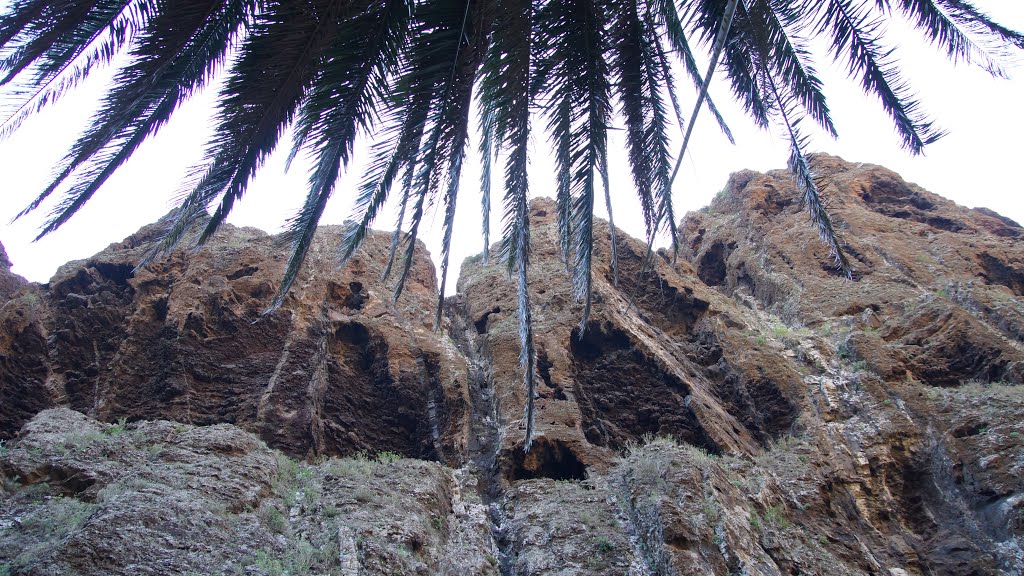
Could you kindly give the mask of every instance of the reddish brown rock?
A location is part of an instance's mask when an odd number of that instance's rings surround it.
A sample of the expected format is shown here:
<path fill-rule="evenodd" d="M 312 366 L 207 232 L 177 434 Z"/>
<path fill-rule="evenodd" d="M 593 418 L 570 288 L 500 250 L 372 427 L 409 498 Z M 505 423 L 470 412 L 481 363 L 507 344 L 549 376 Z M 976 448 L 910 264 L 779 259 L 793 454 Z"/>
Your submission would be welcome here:
<path fill-rule="evenodd" d="M 28 282 L 19 275 L 15 274 L 10 271 L 12 264 L 8 257 L 4 246 L 0 243 L 0 300 L 5 300 L 9 298 L 22 286 Z"/>
<path fill-rule="evenodd" d="M 261 317 L 284 265 L 271 237 L 246 229 L 226 229 L 205 252 L 179 253 L 137 274 L 131 269 L 151 234 L 147 229 L 89 260 L 65 266 L 47 286 L 23 286 L 0 311 L 3 400 L 0 410 L 8 435 L 41 408 L 58 403 L 112 422 L 122 416 L 153 445 L 119 460 L 116 442 L 93 442 L 89 462 L 78 454 L 78 442 L 42 429 L 55 413 L 86 438 L 121 434 L 119 425 L 103 425 L 65 410 L 44 412 L 3 448 L 0 517 L 40 518 L 58 509 L 32 499 L 45 481 L 84 503 L 120 469 L 142 470 L 147 451 L 166 465 L 165 450 L 189 461 L 171 484 L 191 485 L 203 498 L 171 503 L 175 486 L 129 487 L 130 494 L 93 521 L 53 534 L 0 523 L 0 536 L 16 543 L 47 542 L 41 566 L 95 566 L 111 570 L 160 555 L 155 531 L 139 532 L 137 544 L 102 526 L 154 525 L 170 531 L 201 530 L 196 517 L 219 527 L 209 549 L 190 549 L 180 565 L 245 557 L 244 568 L 254 575 L 294 569 L 259 559 L 238 540 L 250 538 L 265 551 L 304 550 L 328 533 L 339 553 L 312 562 L 320 572 L 383 574 L 443 573 L 558 574 L 1016 574 L 1024 570 L 1024 419 L 1020 226 L 990 211 L 962 209 L 881 169 L 819 156 L 814 165 L 824 174 L 858 270 L 852 282 L 833 273 L 784 173 L 739 173 L 712 206 L 683 220 L 688 242 L 678 265 L 662 252 L 645 265 L 645 244 L 619 234 L 619 282 L 612 276 L 607 224 L 596 223 L 593 313 L 585 326 L 558 253 L 553 202 L 540 199 L 531 204 L 533 250 L 530 276 L 538 360 L 537 434 L 531 451 L 523 452 L 525 392 L 520 371 L 515 287 L 501 261 L 464 263 L 458 293 L 446 301 L 446 333 L 431 332 L 435 271 L 421 258 L 404 297 L 394 304 L 380 274 L 389 236 L 375 233 L 352 266 L 337 272 L 330 257 L 338 230 L 323 229 L 293 294 L 280 311 Z M 263 501 L 222 492 L 203 470 L 225 470 L 236 453 L 260 453 L 232 423 L 299 457 L 385 451 L 462 466 L 398 460 L 395 454 L 304 467 L 278 457 L 276 467 L 310 484 L 280 491 L 281 472 Z M 227 451 L 183 449 L 176 425 L 154 419 L 175 419 Z M 251 504 L 229 523 L 204 515 L 196 500 Z M 0 565 L 25 566 L 24 559 L 0 545 Z M 160 450 L 149 431 L 168 434 Z"/>
<path fill-rule="evenodd" d="M 436 301 L 435 273 L 421 247 L 402 299 L 395 303 L 381 275 L 390 234 L 373 233 L 349 266 L 338 270 L 333 250 L 340 236 L 340 228 L 322 228 L 291 294 L 281 308 L 264 316 L 285 265 L 278 240 L 259 231 L 226 226 L 201 252 L 178 252 L 139 271 L 134 270 L 156 228 L 151 226 L 85 261 L 64 265 L 46 286 L 23 291 L 3 309 L 9 329 L 3 385 L 34 388 L 32 406 L 3 415 L 0 428 L 8 437 L 38 408 L 57 402 L 104 420 L 161 418 L 196 424 L 233 423 L 257 433 L 270 444 L 296 456 L 339 455 L 386 450 L 421 458 L 458 462 L 463 457 L 467 417 L 464 361 L 454 348 L 432 331 L 432 309 Z"/>
<path fill-rule="evenodd" d="M 494 250 L 488 266 L 465 264 L 459 282 L 470 323 L 481 338 L 492 369 L 488 385 L 494 388 L 508 478 L 582 477 L 584 469 L 606 470 L 614 454 L 647 435 L 670 435 L 714 453 L 758 453 L 764 443 L 788 430 L 797 415 L 800 376 L 790 365 L 770 361 L 773 351 L 732 344 L 746 339 L 735 333 L 746 326 L 733 302 L 703 285 L 685 263 L 675 270 L 663 257 L 655 257 L 651 269 L 643 270 L 644 244 L 619 234 L 619 284 L 615 285 L 610 266 L 606 224 L 597 225 L 594 307 L 585 331 L 578 326 L 583 307 L 575 301 L 564 266 L 558 257 L 554 205 L 547 199 L 531 203 L 533 249 L 531 275 L 539 380 L 536 420 L 539 440 L 530 454 L 522 456 L 524 392 L 518 362 L 519 350 L 514 288 Z"/>
<path fill-rule="evenodd" d="M 987 209 L 966 209 L 903 180 L 894 172 L 872 165 L 847 163 L 835 157 L 815 156 L 813 166 L 828 184 L 824 188 L 854 267 L 852 283 L 838 275 L 801 208 L 791 177 L 783 170 L 762 174 L 747 171 L 733 175 L 722 194 L 705 209 L 688 215 L 681 225 L 689 254 L 701 279 L 729 294 L 749 294 L 786 321 L 816 327 L 840 320 L 877 332 L 880 337 L 853 342 L 856 354 L 874 363 L 886 376 L 897 377 L 893 370 L 907 370 L 916 378 L 934 385 L 952 385 L 968 380 L 1024 382 L 1024 239 L 1024 227 Z"/>

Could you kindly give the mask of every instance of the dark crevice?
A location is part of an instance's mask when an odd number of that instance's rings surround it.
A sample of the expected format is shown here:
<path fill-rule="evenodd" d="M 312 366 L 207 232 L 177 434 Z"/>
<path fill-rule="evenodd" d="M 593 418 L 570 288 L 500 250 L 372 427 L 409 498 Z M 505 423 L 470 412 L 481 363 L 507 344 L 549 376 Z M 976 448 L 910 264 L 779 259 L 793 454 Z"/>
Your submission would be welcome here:
<path fill-rule="evenodd" d="M 728 255 L 725 244 L 717 240 L 706 250 L 699 260 L 697 273 L 699 278 L 706 284 L 710 286 L 723 286 L 727 275 L 726 262 Z"/>
<path fill-rule="evenodd" d="M 350 282 L 349 284 L 350 294 L 346 296 L 342 305 L 346 308 L 356 310 L 361 310 L 368 299 L 368 295 L 364 290 L 363 285 L 359 282 Z"/>
<path fill-rule="evenodd" d="M 979 257 L 982 266 L 984 270 L 984 275 L 989 283 L 998 284 L 1005 286 L 1011 290 L 1016 296 L 1024 296 L 1024 268 L 1013 266 L 987 253 L 982 253 Z"/>
<path fill-rule="evenodd" d="M 227 279 L 231 281 L 237 280 L 241 278 L 250 276 L 256 273 L 260 269 L 255 266 L 246 266 L 226 276 Z"/>
<path fill-rule="evenodd" d="M 394 451 L 408 457 L 432 460 L 438 459 L 430 415 L 428 386 L 423 386 L 422 377 L 439 379 L 436 360 L 423 356 L 423 369 L 408 373 L 403 372 L 393 375 L 389 365 L 387 339 L 355 321 L 337 325 L 327 343 L 327 382 L 324 393 L 322 416 L 324 424 L 324 454 L 345 456 L 360 452 Z"/>
<path fill-rule="evenodd" d="M 474 322 L 477 334 L 482 335 L 487 333 L 489 317 L 493 314 L 499 314 L 501 311 L 501 307 L 496 306 L 489 311 L 485 313 Z"/>
<path fill-rule="evenodd" d="M 504 576 L 513 574 L 514 543 L 510 536 L 501 504 L 504 499 L 507 483 L 499 464 L 500 439 L 498 405 L 499 401 L 493 385 L 493 360 L 490 348 L 485 335 L 488 315 L 500 313 L 500 307 L 495 307 L 473 323 L 465 299 L 461 294 L 445 299 L 445 313 L 450 321 L 449 333 L 454 343 L 467 359 L 470 400 L 470 430 L 468 450 L 470 463 L 476 472 L 478 493 L 487 507 L 492 537 L 497 549 L 498 570 Z"/>
<path fill-rule="evenodd" d="M 551 375 L 551 369 L 554 365 L 549 358 L 546 351 L 543 347 L 539 347 L 536 354 L 537 368 L 543 382 L 545 389 L 540 392 L 541 397 L 552 398 L 559 400 L 566 400 L 567 398 L 562 387 L 552 382 Z"/>
<path fill-rule="evenodd" d="M 643 312 L 643 316 L 668 335 L 677 335 L 687 333 L 703 318 L 709 307 L 709 303 L 695 296 L 691 287 L 678 288 L 668 283 L 645 262 L 644 254 L 633 250 L 629 243 L 622 243 L 619 252 L 619 291 Z"/>
<path fill-rule="evenodd" d="M 541 478 L 546 478 L 556 480 L 585 480 L 587 472 L 586 466 L 582 464 L 574 452 L 563 443 L 543 437 L 538 437 L 534 442 L 529 452 L 518 449 L 511 456 L 512 462 L 509 472 L 510 480 L 521 480 Z"/>
<path fill-rule="evenodd" d="M 657 360 L 644 353 L 623 331 L 608 323 L 590 322 L 581 339 L 578 328 L 571 333 L 569 347 L 573 357 L 574 393 L 582 414 L 582 427 L 587 440 L 593 444 L 621 450 L 632 442 L 638 442 L 647 434 L 670 436 L 717 454 L 720 449 L 709 437 L 690 406 L 688 385 L 664 369 Z"/>
<path fill-rule="evenodd" d="M 121 286 L 128 286 L 128 280 L 134 276 L 133 268 L 131 265 L 99 262 L 92 264 L 98 272 L 108 279 Z"/>

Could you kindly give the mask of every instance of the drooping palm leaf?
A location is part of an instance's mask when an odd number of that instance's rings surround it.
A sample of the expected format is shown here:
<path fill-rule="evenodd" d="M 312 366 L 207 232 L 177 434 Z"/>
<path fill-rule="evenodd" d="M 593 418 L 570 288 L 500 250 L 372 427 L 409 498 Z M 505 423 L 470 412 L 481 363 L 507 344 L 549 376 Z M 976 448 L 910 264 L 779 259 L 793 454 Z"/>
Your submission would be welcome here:
<path fill-rule="evenodd" d="M 480 98 L 481 116 L 490 119 L 495 146 L 507 150 L 504 178 L 505 190 L 501 257 L 505 259 L 509 272 L 515 274 L 520 351 L 519 357 L 526 397 L 524 416 L 526 425 L 524 448 L 527 452 L 532 444 L 535 427 L 536 365 L 528 283 L 530 243 L 528 193 L 529 185 L 527 172 L 531 101 L 538 88 L 534 78 L 534 48 L 531 37 L 534 19 L 534 12 L 531 0 L 498 0 L 491 35 L 491 44 L 481 69 Z M 565 223 L 560 216 L 559 225 Z"/>
<path fill-rule="evenodd" d="M 797 81 L 785 85 L 776 78 L 788 73 L 785 67 L 774 64 L 779 57 L 779 42 L 771 26 L 760 27 L 750 27 L 747 31 L 747 36 L 750 41 L 752 69 L 747 74 L 760 86 L 759 93 L 768 95 L 768 113 L 776 115 L 785 130 L 790 142 L 790 155 L 788 164 L 801 197 L 801 207 L 806 209 L 822 243 L 826 245 L 838 271 L 849 278 L 852 274 L 851 266 L 842 248 L 842 243 L 826 205 L 826 201 L 811 168 L 805 152 L 807 138 L 799 132 L 802 118 L 801 107 L 806 110 L 805 94 L 801 94 L 802 88 Z M 741 0 L 737 15 L 741 22 L 750 17 L 745 1 Z"/>
<path fill-rule="evenodd" d="M 542 105 L 549 119 L 548 126 L 556 143 L 568 143 L 568 163 L 559 160 L 560 179 L 568 179 L 572 198 L 569 221 L 571 228 L 572 276 L 577 298 L 584 303 L 580 327 L 585 327 L 590 313 L 592 299 L 593 211 L 601 158 L 606 154 L 608 124 L 611 113 L 610 93 L 611 87 L 610 69 L 606 55 L 610 51 L 608 8 L 594 0 L 551 0 L 537 12 L 538 26 L 543 32 L 537 54 L 539 77 L 543 79 L 540 91 L 544 100 Z M 566 123 L 563 117 L 567 110 L 569 119 Z"/>
<path fill-rule="evenodd" d="M 307 141 L 307 135 L 314 135 L 313 149 L 316 160 L 306 201 L 302 209 L 290 222 L 284 239 L 291 244 L 292 252 L 279 289 L 271 308 L 280 306 L 299 270 L 312 241 L 320 218 L 333 191 L 341 169 L 348 164 L 357 135 L 372 124 L 375 110 L 386 96 L 387 82 L 395 73 L 408 35 L 412 5 L 408 0 L 383 0 L 371 4 L 342 23 L 331 46 L 325 51 L 323 64 L 303 105 L 297 123 L 297 133 L 306 135 L 296 137 L 296 150 Z M 376 194 L 363 207 L 364 217 L 372 221 L 387 194 Z M 374 32 L 366 35 L 367 27 Z"/>
<path fill-rule="evenodd" d="M 875 94 L 892 119 L 905 148 L 914 154 L 920 154 L 925 146 L 940 138 L 944 134 L 920 113 L 920 103 L 910 95 L 907 85 L 900 79 L 898 72 L 890 57 L 893 50 L 883 48 L 879 37 L 884 23 L 880 17 L 873 16 L 865 4 L 842 0 L 831 0 L 821 4 L 821 13 L 817 32 L 831 36 L 830 48 L 835 60 L 846 59 L 850 75 L 860 75 L 862 86 L 866 92 Z"/>
<path fill-rule="evenodd" d="M 77 170 L 80 174 L 52 213 L 40 236 L 52 232 L 70 218 L 135 151 L 145 139 L 156 133 L 170 118 L 179 105 L 205 86 L 215 72 L 249 14 L 247 5 L 241 1 L 201 0 L 177 2 L 174 8 L 157 13 L 139 33 L 139 39 L 128 55 L 132 60 L 115 76 L 114 84 L 88 129 L 71 148 L 58 175 L 33 205 L 37 205 Z M 175 34 L 167 34 L 167 19 L 175 21 Z"/>

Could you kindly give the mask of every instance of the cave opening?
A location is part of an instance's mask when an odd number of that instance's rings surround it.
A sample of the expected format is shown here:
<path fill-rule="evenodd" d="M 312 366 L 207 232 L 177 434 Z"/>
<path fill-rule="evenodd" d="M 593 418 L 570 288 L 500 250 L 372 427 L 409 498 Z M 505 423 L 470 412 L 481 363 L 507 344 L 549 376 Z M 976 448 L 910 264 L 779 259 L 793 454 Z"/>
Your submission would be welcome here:
<path fill-rule="evenodd" d="M 509 474 L 512 480 L 520 480 L 542 478 L 557 480 L 586 480 L 587 468 L 564 442 L 543 437 L 537 437 L 528 453 L 520 449 L 515 449 Z"/>

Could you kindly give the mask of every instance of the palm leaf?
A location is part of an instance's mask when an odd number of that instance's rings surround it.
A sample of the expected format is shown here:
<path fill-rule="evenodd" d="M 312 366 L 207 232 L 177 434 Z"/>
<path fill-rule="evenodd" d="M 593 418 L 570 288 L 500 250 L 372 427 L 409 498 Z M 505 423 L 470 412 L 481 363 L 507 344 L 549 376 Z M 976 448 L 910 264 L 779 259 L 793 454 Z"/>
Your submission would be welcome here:
<path fill-rule="evenodd" d="M 909 95 L 909 90 L 890 59 L 891 51 L 882 47 L 879 37 L 883 24 L 881 19 L 873 17 L 863 4 L 857 5 L 847 0 L 831 0 L 821 5 L 821 14 L 818 26 L 819 33 L 831 35 L 831 51 L 835 59 L 846 58 L 850 75 L 860 75 L 863 89 L 867 92 L 875 94 L 892 120 L 905 148 L 914 154 L 922 153 L 924 147 L 940 138 L 944 134 L 920 113 L 920 103 Z"/>
<path fill-rule="evenodd" d="M 701 83 L 697 101 L 686 128 L 686 132 L 670 179 L 670 185 L 676 178 L 688 145 L 696 119 L 708 91 L 709 86 L 720 55 L 726 46 L 739 0 L 729 0 L 722 14 L 708 69 Z"/>

